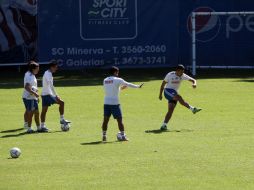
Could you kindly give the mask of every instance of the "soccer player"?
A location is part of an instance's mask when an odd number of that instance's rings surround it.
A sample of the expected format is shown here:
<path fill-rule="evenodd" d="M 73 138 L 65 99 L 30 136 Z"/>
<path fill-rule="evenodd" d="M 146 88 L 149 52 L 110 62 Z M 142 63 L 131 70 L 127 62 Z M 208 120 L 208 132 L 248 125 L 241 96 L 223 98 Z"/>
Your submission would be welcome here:
<path fill-rule="evenodd" d="M 46 116 L 47 110 L 48 112 L 48 107 L 54 104 L 58 104 L 59 106 L 60 120 L 60 124 L 65 124 L 72 123 L 69 121 L 64 119 L 64 102 L 57 94 L 54 87 L 53 82 L 53 78 L 52 74 L 56 72 L 58 69 L 58 65 L 56 61 L 54 60 L 49 63 L 49 69 L 44 73 L 43 78 L 42 98 L 42 103 L 41 122 L 41 130 L 42 128 L 44 132 L 48 132 L 48 129 L 45 124 Z"/>
<path fill-rule="evenodd" d="M 104 79 L 103 84 L 105 93 L 104 104 L 104 120 L 102 126 L 102 130 L 103 134 L 102 141 L 107 141 L 107 134 L 108 123 L 111 116 L 112 114 L 115 120 L 116 119 L 118 123 L 118 127 L 120 131 L 121 139 L 123 141 L 128 141 L 128 139 L 125 133 L 125 130 L 124 125 L 122 121 L 122 113 L 119 100 L 119 94 L 120 90 L 126 89 L 127 87 L 134 88 L 140 88 L 144 85 L 143 84 L 139 85 L 135 85 L 127 82 L 121 78 L 117 77 L 119 76 L 119 69 L 116 67 L 112 67 L 109 72 L 110 76 Z"/>
<path fill-rule="evenodd" d="M 27 130 L 28 128 L 28 114 L 27 110 L 25 110 L 24 117 L 24 129 Z M 35 110 L 34 115 L 34 119 L 36 123 L 39 123 L 40 121 L 39 115 L 39 111 L 37 110 Z M 34 61 L 29 61 L 28 64 L 28 69 L 29 71 L 29 67 L 31 63 L 34 63 Z M 38 102 L 39 104 L 39 100 L 38 98 Z M 39 124 L 38 126 L 40 126 Z"/>
<path fill-rule="evenodd" d="M 37 75 L 39 71 L 39 64 L 33 61 L 32 60 L 29 64 L 29 68 L 28 70 L 25 74 L 24 81 L 24 85 L 23 100 L 25 107 L 26 111 L 24 115 L 24 118 L 26 122 L 27 120 L 26 130 L 27 128 L 27 133 L 33 133 L 34 131 L 31 126 L 32 124 L 32 119 L 34 114 L 36 115 L 35 119 L 37 127 L 37 130 L 40 131 L 40 123 L 38 115 L 39 115 L 38 102 L 39 95 L 38 94 L 37 80 L 35 75 Z"/>
<path fill-rule="evenodd" d="M 182 105 L 191 110 L 193 114 L 194 114 L 202 110 L 201 108 L 197 108 L 192 106 L 185 101 L 178 92 L 178 90 L 182 81 L 183 80 L 187 80 L 191 82 L 192 82 L 192 86 L 195 90 L 197 84 L 196 80 L 189 76 L 184 73 L 185 67 L 182 65 L 178 65 L 176 69 L 176 71 L 171 72 L 167 74 L 161 85 L 159 96 L 159 99 L 162 100 L 162 94 L 164 90 L 164 95 L 165 97 L 168 101 L 168 111 L 166 115 L 163 123 L 161 127 L 161 131 L 167 130 L 167 125 L 172 116 L 173 113 L 178 101 L 181 105 Z"/>

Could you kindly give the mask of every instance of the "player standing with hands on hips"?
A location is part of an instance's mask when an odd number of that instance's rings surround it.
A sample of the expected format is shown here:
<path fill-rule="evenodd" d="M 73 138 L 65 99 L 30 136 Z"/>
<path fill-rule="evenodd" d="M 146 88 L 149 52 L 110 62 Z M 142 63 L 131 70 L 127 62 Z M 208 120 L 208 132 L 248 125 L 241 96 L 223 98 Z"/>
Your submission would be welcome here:
<path fill-rule="evenodd" d="M 182 105 L 191 110 L 193 114 L 194 114 L 202 110 L 201 108 L 197 108 L 192 106 L 186 102 L 185 101 L 178 93 L 178 90 L 182 81 L 183 80 L 187 80 L 191 82 L 194 89 L 197 85 L 196 80 L 189 76 L 184 73 L 185 67 L 182 65 L 178 65 L 176 69 L 176 71 L 171 72 L 167 74 L 161 85 L 159 96 L 159 99 L 162 100 L 162 94 L 164 90 L 164 95 L 165 97 L 168 101 L 168 111 L 166 115 L 163 123 L 161 127 L 161 131 L 167 130 L 167 125 L 172 116 L 173 113 L 178 101 Z"/>
<path fill-rule="evenodd" d="M 46 116 L 47 110 L 48 112 L 48 107 L 54 104 L 58 104 L 59 106 L 60 120 L 60 124 L 65 124 L 72 123 L 69 121 L 64 119 L 64 102 L 57 94 L 54 88 L 53 82 L 53 78 L 52 74 L 56 72 L 58 70 L 58 66 L 57 61 L 54 60 L 49 63 L 49 69 L 44 73 L 43 78 L 42 98 L 42 103 L 41 122 L 41 130 L 44 132 L 48 132 L 48 129 L 45 124 Z"/>
<path fill-rule="evenodd" d="M 39 70 L 39 64 L 33 61 L 30 61 L 28 67 L 29 68 L 24 77 L 24 85 L 23 100 L 25 107 L 26 110 L 24 116 L 25 121 L 25 125 L 24 126 L 27 131 L 27 133 L 33 133 L 34 131 L 31 127 L 32 123 L 32 119 L 35 114 L 35 120 L 37 127 L 38 132 L 40 132 L 40 123 L 38 115 L 39 115 L 38 102 L 39 98 L 38 91 L 36 75 L 38 74 Z"/>
<path fill-rule="evenodd" d="M 142 88 L 142 87 L 144 83 L 140 85 L 135 85 L 127 82 L 121 78 L 117 77 L 119 76 L 119 69 L 116 67 L 112 67 L 109 72 L 110 76 L 104 79 L 103 84 L 105 93 L 104 104 L 104 120 L 102 126 L 102 133 L 103 131 L 102 141 L 107 141 L 107 130 L 110 117 L 111 117 L 112 114 L 115 120 L 116 119 L 118 123 L 119 132 L 121 136 L 121 141 L 128 141 L 128 139 L 125 133 L 125 130 L 124 125 L 122 121 L 122 113 L 119 100 L 119 96 L 120 90 L 126 89 L 127 87 L 134 88 Z"/>

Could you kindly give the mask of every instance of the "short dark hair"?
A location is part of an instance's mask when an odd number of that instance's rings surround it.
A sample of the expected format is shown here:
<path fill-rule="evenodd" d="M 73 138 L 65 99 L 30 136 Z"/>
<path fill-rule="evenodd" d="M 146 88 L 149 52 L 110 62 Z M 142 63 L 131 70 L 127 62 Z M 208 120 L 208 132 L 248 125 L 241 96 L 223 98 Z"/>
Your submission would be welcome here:
<path fill-rule="evenodd" d="M 54 67 L 56 67 L 58 64 L 59 63 L 55 60 L 51 60 L 49 63 L 49 68 Z"/>
<path fill-rule="evenodd" d="M 184 65 L 180 64 L 176 67 L 176 70 L 185 70 L 185 69 Z"/>
<path fill-rule="evenodd" d="M 114 66 L 112 66 L 109 71 L 109 74 L 112 75 L 116 72 L 119 71 L 119 68 Z"/>
<path fill-rule="evenodd" d="M 29 61 L 28 64 L 28 70 L 31 72 L 38 67 L 39 67 L 39 64 L 34 61 Z"/>

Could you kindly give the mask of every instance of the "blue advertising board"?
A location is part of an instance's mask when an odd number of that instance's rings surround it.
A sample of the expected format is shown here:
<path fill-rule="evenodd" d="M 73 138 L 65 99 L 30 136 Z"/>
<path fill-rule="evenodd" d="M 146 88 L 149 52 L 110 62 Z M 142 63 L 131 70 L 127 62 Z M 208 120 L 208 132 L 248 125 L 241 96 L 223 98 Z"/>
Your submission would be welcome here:
<path fill-rule="evenodd" d="M 44 0 L 38 2 L 39 43 L 38 47 L 39 51 L 39 61 L 46 62 L 52 59 L 57 59 L 61 64 L 64 69 L 97 68 L 103 68 L 115 65 L 124 68 L 171 67 L 180 63 L 191 67 L 191 18 L 190 16 L 192 11 L 204 12 L 221 11 L 252 11 L 254 7 L 254 1 L 248 0 L 243 2 L 234 0 L 228 1 L 225 0 L 221 1 L 203 0 L 195 1 L 171 0 L 69 0 Z M 253 62 L 254 56 L 253 52 L 254 46 L 254 15 L 229 15 L 225 16 L 197 16 L 196 20 L 197 46 L 197 66 L 254 66 Z"/>
<path fill-rule="evenodd" d="M 176 0 L 171 1 L 159 0 L 148 0 L 144 1 L 138 0 L 79 0 L 75 1 L 67 0 L 44 0 L 39 2 L 39 60 L 42 62 L 52 59 L 57 59 L 65 69 L 89 68 L 100 67 L 107 67 L 114 65 L 121 67 L 135 68 L 140 67 L 158 67 L 173 66 L 177 64 L 178 56 L 177 42 L 178 36 L 177 24 L 178 8 L 178 4 Z"/>

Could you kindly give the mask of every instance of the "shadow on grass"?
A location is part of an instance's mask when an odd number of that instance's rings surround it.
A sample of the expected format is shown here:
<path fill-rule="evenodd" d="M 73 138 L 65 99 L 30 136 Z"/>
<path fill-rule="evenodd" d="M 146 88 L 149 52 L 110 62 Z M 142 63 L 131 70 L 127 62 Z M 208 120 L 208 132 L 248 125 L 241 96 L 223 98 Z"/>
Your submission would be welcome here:
<path fill-rule="evenodd" d="M 10 133 L 17 132 L 25 129 L 23 128 L 17 128 L 19 129 L 6 130 L 0 132 L 1 133 Z"/>
<path fill-rule="evenodd" d="M 105 142 L 101 141 L 95 141 L 93 142 L 81 143 L 81 145 L 98 145 L 109 144 L 120 143 L 120 141 L 109 141 Z"/>
<path fill-rule="evenodd" d="M 254 83 L 254 79 L 242 79 L 238 80 L 233 81 L 235 82 L 243 82 Z"/>
<path fill-rule="evenodd" d="M 146 130 L 145 133 L 149 133 L 156 134 L 166 133 L 170 132 L 171 133 L 176 132 L 174 133 L 187 132 L 193 132 L 194 130 L 187 129 L 173 130 L 169 130 L 163 131 L 159 129 L 154 129 L 156 130 Z"/>
<path fill-rule="evenodd" d="M 27 135 L 33 135 L 44 134 L 59 133 L 66 133 L 62 131 L 57 131 L 43 132 L 38 133 L 38 132 L 31 133 L 27 133 L 26 131 L 21 133 L 16 134 L 12 134 L 1 136 L 0 138 L 13 138 L 22 136 Z"/>

